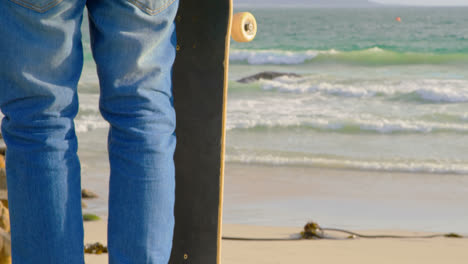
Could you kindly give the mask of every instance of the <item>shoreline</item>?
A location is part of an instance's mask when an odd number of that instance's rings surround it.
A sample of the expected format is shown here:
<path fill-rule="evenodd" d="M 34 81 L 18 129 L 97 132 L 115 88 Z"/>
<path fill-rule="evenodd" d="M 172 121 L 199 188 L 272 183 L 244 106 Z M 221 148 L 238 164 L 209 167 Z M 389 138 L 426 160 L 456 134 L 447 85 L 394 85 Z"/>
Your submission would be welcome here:
<path fill-rule="evenodd" d="M 468 201 L 468 179 L 467 175 L 445 174 L 432 174 L 368 171 L 290 166 L 269 166 L 250 164 L 226 163 L 225 172 L 225 184 L 223 221 L 227 224 L 239 224 L 259 226 L 276 226 L 281 227 L 302 226 L 309 221 L 314 221 L 322 226 L 358 230 L 382 229 L 448 233 L 452 232 L 468 234 L 468 212 L 464 201 Z M 106 217 L 107 211 L 108 165 L 105 161 L 95 163 L 98 158 L 106 158 L 90 152 L 85 159 L 93 161 L 91 168 L 86 168 L 83 172 L 83 187 L 95 192 L 100 196 L 96 199 L 85 201 L 89 207 L 83 211 Z"/>
<path fill-rule="evenodd" d="M 468 216 L 463 212 L 464 203 L 467 199 L 468 179 L 463 175 L 455 175 L 392 173 L 340 170 L 302 167 L 253 165 L 226 163 L 223 235 L 239 237 L 284 238 L 298 235 L 305 223 L 310 220 L 315 220 L 323 227 L 333 227 L 346 229 L 369 235 L 381 234 L 398 235 L 427 235 L 453 232 L 463 235 L 468 235 L 468 229 L 464 228 Z M 230 264 L 313 263 L 318 261 L 322 264 L 395 264 L 438 264 L 443 263 L 464 264 L 468 258 L 468 239 L 446 238 L 422 239 L 367 239 L 359 238 L 351 240 L 311 240 L 264 242 L 252 241 L 222 241 L 222 264 Z M 107 219 L 105 215 L 100 221 L 84 223 L 85 229 L 85 244 L 99 242 L 106 245 Z M 85 254 L 86 264 L 108 264 L 108 254 L 98 255 Z M 457 212 L 461 213 L 457 220 L 455 215 L 444 215 L 437 210 L 453 214 Z"/>
<path fill-rule="evenodd" d="M 271 166 L 236 164 L 227 163 L 226 168 L 224 206 L 224 222 L 230 224 L 242 224 L 262 226 L 302 226 L 309 221 L 314 221 L 323 226 L 359 230 L 382 229 L 448 233 L 452 232 L 468 234 L 466 203 L 468 199 L 468 179 L 467 175 L 424 174 L 389 172 L 362 171 L 305 167 Z"/>

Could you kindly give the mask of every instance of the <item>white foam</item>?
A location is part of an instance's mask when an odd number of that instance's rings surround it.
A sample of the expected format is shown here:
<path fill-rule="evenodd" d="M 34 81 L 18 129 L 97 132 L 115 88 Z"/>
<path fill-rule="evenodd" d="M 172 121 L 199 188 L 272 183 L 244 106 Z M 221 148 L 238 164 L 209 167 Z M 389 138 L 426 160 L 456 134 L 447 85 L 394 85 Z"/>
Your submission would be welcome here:
<path fill-rule="evenodd" d="M 393 106 L 391 100 L 387 104 L 377 100 L 371 100 L 367 103 L 362 102 L 361 98 L 353 98 L 345 100 L 339 97 L 330 97 L 319 94 L 296 94 L 279 96 L 271 94 L 260 97 L 249 99 L 232 99 L 228 101 L 228 117 L 226 126 L 228 130 L 239 129 L 249 129 L 261 127 L 272 128 L 285 128 L 298 127 L 325 130 L 338 131 L 344 133 L 356 133 L 360 131 L 364 131 L 379 133 L 427 133 L 445 131 L 468 133 L 468 124 L 463 118 L 463 113 L 445 110 L 445 113 L 456 118 L 449 120 L 433 118 L 439 112 L 439 108 L 429 107 L 420 104 L 413 106 L 409 112 L 406 105 L 402 107 L 397 105 Z"/>
<path fill-rule="evenodd" d="M 411 120 L 375 118 L 376 119 L 365 119 L 357 118 L 348 120 L 317 118 L 312 117 L 306 118 L 302 118 L 297 116 L 285 117 L 279 117 L 275 119 L 266 119 L 263 117 L 255 115 L 250 115 L 240 119 L 231 119 L 227 125 L 227 130 L 238 129 L 245 129 L 259 127 L 277 128 L 300 127 L 310 128 L 324 130 L 342 131 L 346 133 L 347 128 L 351 129 L 355 127 L 362 131 L 367 131 L 381 133 L 393 133 L 397 132 L 412 133 L 428 133 L 440 131 L 452 131 L 462 133 L 468 132 L 468 125 L 464 124 L 457 124 L 419 121 Z"/>
<path fill-rule="evenodd" d="M 92 115 L 85 115 L 81 116 L 75 120 L 75 128 L 76 132 L 81 133 L 83 133 L 87 132 L 101 128 L 108 128 L 109 126 L 107 122 L 100 116 L 98 114 L 94 114 Z"/>
<path fill-rule="evenodd" d="M 468 174 L 468 165 L 465 163 L 459 163 L 452 161 L 434 161 L 402 160 L 372 161 L 374 160 L 352 160 L 344 158 L 304 157 L 283 157 L 270 154 L 264 155 L 260 155 L 257 153 L 254 155 L 245 154 L 229 155 L 226 156 L 226 162 L 235 162 L 251 164 L 284 165 L 309 166 L 327 168 L 355 169 L 362 170 L 387 171 L 396 172 L 442 173 Z"/>
<path fill-rule="evenodd" d="M 313 84 L 309 82 L 294 82 L 288 81 L 283 77 L 272 80 L 261 80 L 262 86 L 263 89 L 268 91 L 275 90 L 279 92 L 296 93 L 309 93 L 324 92 L 330 94 L 336 95 L 340 95 L 346 97 L 366 97 L 373 96 L 376 92 L 366 89 L 353 86 L 347 86 L 339 84 L 333 84 L 325 82 L 321 82 L 316 84 Z"/>
<path fill-rule="evenodd" d="M 421 99 L 430 102 L 446 102 L 451 103 L 468 102 L 468 81 L 464 80 L 431 80 L 433 79 L 417 80 L 389 81 L 381 80 L 377 83 L 365 81 L 357 81 L 345 83 L 316 80 L 310 77 L 300 78 L 280 77 L 272 80 L 260 80 L 263 89 L 267 91 L 277 91 L 283 93 L 322 93 L 344 97 L 362 97 L 385 96 L 410 96 L 415 93 Z"/>
<path fill-rule="evenodd" d="M 433 87 L 429 89 L 424 88 L 416 90 L 416 93 L 420 95 L 423 100 L 434 102 L 448 102 L 453 103 L 464 102 L 468 102 L 468 85 L 466 89 L 459 89 L 457 90 L 449 88 L 441 88 Z"/>
<path fill-rule="evenodd" d="M 377 53 L 383 52 L 386 51 L 378 47 L 374 47 L 366 50 L 364 50 L 365 53 L 365 51 Z"/>
<path fill-rule="evenodd" d="M 85 115 L 87 116 L 82 116 L 76 119 L 75 120 L 75 131 L 78 133 L 83 133 L 91 131 L 96 129 L 103 128 L 108 128 L 108 124 L 105 120 L 98 116 L 94 115 Z M 0 114 L 0 121 L 3 117 L 2 113 Z"/>
<path fill-rule="evenodd" d="M 449 131 L 464 132 L 468 132 L 468 125 L 464 124 L 431 122 L 411 120 L 407 120 L 395 119 L 391 120 L 389 119 L 367 120 L 362 120 L 358 119 L 356 123 L 363 130 L 374 131 L 382 133 L 403 132 L 414 132 L 427 133 L 437 131 Z"/>
<path fill-rule="evenodd" d="M 331 50 L 326 52 L 322 51 L 316 51 L 312 50 L 300 52 L 285 51 L 279 50 L 232 50 L 230 53 L 230 61 L 245 61 L 249 64 L 254 65 L 270 64 L 281 65 L 287 65 L 302 64 L 306 61 L 314 58 L 318 55 L 322 53 L 337 53 L 337 50 Z"/>

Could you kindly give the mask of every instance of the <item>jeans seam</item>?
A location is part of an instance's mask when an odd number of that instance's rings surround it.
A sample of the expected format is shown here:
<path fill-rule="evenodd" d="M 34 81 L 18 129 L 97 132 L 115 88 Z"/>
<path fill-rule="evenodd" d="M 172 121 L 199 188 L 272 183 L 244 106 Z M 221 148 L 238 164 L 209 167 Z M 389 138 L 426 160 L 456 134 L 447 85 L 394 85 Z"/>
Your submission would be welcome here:
<path fill-rule="evenodd" d="M 37 12 L 42 13 L 52 8 L 58 4 L 64 0 L 56 0 L 49 3 L 43 7 L 38 6 L 23 0 L 9 0 L 19 5 Z"/>
<path fill-rule="evenodd" d="M 155 15 L 162 12 L 163 11 L 175 2 L 177 0 L 172 0 L 165 5 L 157 9 L 152 9 L 150 8 L 145 4 L 138 0 L 127 0 L 131 3 L 132 3 L 139 8 L 145 12 L 151 15 Z"/>

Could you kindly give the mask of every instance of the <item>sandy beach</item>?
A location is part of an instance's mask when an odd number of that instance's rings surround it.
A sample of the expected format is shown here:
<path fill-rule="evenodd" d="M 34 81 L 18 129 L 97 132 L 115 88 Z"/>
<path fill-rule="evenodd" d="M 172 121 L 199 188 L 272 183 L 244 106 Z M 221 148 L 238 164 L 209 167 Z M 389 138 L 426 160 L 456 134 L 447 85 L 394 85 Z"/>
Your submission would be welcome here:
<path fill-rule="evenodd" d="M 285 238 L 298 235 L 306 221 L 316 221 L 323 227 L 343 228 L 365 234 L 420 235 L 455 232 L 464 235 L 468 235 L 466 224 L 467 178 L 461 175 L 398 173 L 390 173 L 302 167 L 251 165 L 226 163 L 223 236 L 240 237 Z M 464 264 L 468 262 L 468 239 L 437 238 L 433 239 L 373 239 L 261 242 L 222 241 L 222 264 L 303 263 L 340 264 L 344 263 L 359 264 L 391 263 L 406 264 L 439 264 L 443 263 Z M 103 220 L 95 222 L 85 222 L 85 244 L 99 242 L 106 244 L 106 214 L 101 214 Z M 92 255 L 86 254 L 86 264 L 107 264 L 107 255 Z M 90 207 L 84 211 L 104 212 L 102 210 L 90 210 L 98 205 L 102 207 L 107 202 L 102 195 L 99 199 L 86 201 Z"/>
<path fill-rule="evenodd" d="M 466 202 L 468 198 L 468 179 L 465 175 L 447 174 L 428 174 L 368 171 L 306 167 L 253 165 L 226 163 L 223 219 L 225 224 L 235 224 L 261 226 L 301 227 L 308 221 L 317 221 L 321 226 L 359 230 L 405 230 L 423 232 L 462 233 L 468 235 Z M 89 167 L 84 174 L 83 187 L 96 192 L 100 197 L 86 202 L 89 208 L 83 209 L 85 213 L 96 214 L 104 218 L 107 216 L 108 178 L 104 176 L 89 178 Z M 89 157 L 98 160 L 106 158 L 103 154 Z M 99 164 L 108 164 L 104 160 Z M 85 162 L 89 162 L 86 156 Z"/>
<path fill-rule="evenodd" d="M 465 175 L 445 174 L 421 174 L 417 173 L 366 171 L 314 167 L 249 165 L 228 163 L 226 167 L 224 205 L 224 224 L 240 224 L 260 226 L 277 226 L 281 227 L 302 226 L 309 221 L 314 221 L 325 227 L 343 228 L 353 230 L 405 230 L 423 232 L 438 232 L 447 233 L 452 232 L 468 234 L 466 202 L 468 198 L 468 179 Z"/>
<path fill-rule="evenodd" d="M 468 260 L 468 239 L 436 238 L 438 239 L 376 239 L 334 240 L 292 241 L 278 242 L 252 242 L 222 241 L 222 264 L 270 264 L 274 263 L 287 264 L 291 263 L 352 264 L 396 264 L 439 264 L 443 263 L 458 264 L 465 264 Z M 223 228 L 224 235 L 229 236 L 260 237 L 270 238 L 275 237 L 289 237 L 298 233 L 302 227 L 274 227 L 239 225 L 231 225 L 227 224 Z M 106 221 L 85 222 L 85 243 L 106 242 Z M 99 255 L 93 255 L 85 254 L 86 264 L 108 264 L 107 254 Z M 382 233 L 404 235 L 415 235 L 428 234 L 407 231 L 385 230 L 374 230 L 372 231 L 363 231 L 364 234 Z"/>

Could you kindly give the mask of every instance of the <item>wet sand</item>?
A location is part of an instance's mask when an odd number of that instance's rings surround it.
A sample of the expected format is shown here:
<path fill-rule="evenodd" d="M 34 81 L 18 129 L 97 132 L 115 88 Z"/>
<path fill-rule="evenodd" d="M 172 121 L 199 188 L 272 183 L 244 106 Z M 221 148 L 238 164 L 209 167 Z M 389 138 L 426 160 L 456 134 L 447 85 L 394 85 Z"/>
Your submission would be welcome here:
<path fill-rule="evenodd" d="M 463 175 L 422 174 L 408 173 L 394 173 L 301 167 L 250 165 L 228 163 L 226 168 L 223 235 L 228 236 L 255 237 L 288 237 L 298 234 L 307 221 L 314 220 L 324 227 L 342 228 L 369 234 L 426 235 L 435 232 L 449 233 L 454 232 L 468 236 L 466 202 L 468 198 L 468 178 Z M 443 263 L 464 264 L 468 262 L 468 239 L 435 238 L 437 239 L 375 239 L 261 242 L 222 241 L 222 264 L 269 264 L 273 263 L 368 264 L 439 264 Z M 106 214 L 100 214 L 104 220 L 85 223 L 85 243 L 101 242 L 106 245 Z M 86 264 L 107 264 L 107 255 L 90 255 L 86 254 Z M 86 202 L 92 207 L 96 204 L 108 201 L 91 200 Z"/>
<path fill-rule="evenodd" d="M 363 171 L 331 168 L 249 165 L 228 163 L 226 167 L 224 211 L 224 223 L 264 226 L 302 226 L 309 221 L 315 221 L 324 227 L 344 228 L 354 230 L 405 230 L 427 232 L 454 232 L 468 234 L 468 211 L 466 205 L 468 198 L 468 179 L 467 175 L 441 174 L 426 174 L 397 172 Z"/>

